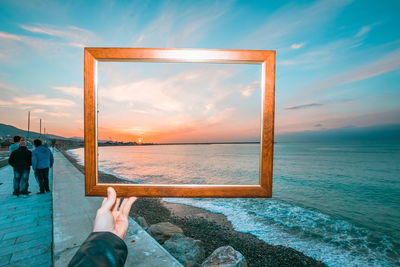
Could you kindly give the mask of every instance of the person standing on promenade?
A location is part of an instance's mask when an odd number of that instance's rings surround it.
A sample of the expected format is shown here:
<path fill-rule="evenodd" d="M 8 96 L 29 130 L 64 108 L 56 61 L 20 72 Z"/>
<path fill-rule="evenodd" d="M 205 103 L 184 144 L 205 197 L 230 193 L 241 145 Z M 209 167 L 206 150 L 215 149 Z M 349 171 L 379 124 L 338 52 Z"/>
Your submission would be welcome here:
<path fill-rule="evenodd" d="M 49 168 L 52 168 L 54 162 L 54 158 L 52 153 L 50 149 L 43 145 L 41 140 L 35 138 L 34 143 L 35 148 L 32 153 L 32 167 L 36 174 L 38 178 L 40 190 L 38 194 L 42 194 L 46 192 L 50 192 L 49 185 L 49 178 L 48 180 L 49 172 Z"/>
<path fill-rule="evenodd" d="M 14 136 L 13 138 L 14 144 L 10 145 L 9 148 L 10 156 L 11 154 L 11 153 L 19 148 L 20 144 L 21 137 L 19 136 Z"/>
<path fill-rule="evenodd" d="M 25 140 L 19 143 L 18 149 L 14 150 L 11 154 L 8 161 L 11 166 L 13 167 L 14 171 L 14 181 L 13 185 L 14 189 L 13 195 L 19 196 L 21 194 L 27 195 L 31 192 L 28 191 L 29 183 L 28 184 L 31 162 L 32 152 L 27 149 Z"/>

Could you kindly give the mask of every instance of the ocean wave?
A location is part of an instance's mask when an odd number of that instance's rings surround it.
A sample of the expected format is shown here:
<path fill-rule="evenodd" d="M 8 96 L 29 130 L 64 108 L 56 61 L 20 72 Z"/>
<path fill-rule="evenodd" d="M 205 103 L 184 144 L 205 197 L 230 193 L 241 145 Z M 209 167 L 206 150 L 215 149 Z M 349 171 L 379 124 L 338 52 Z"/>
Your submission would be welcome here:
<path fill-rule="evenodd" d="M 386 236 L 375 236 L 368 230 L 354 225 L 346 221 L 334 218 L 325 214 L 301 207 L 296 206 L 277 200 L 251 199 L 187 199 L 163 198 L 166 202 L 185 204 L 205 209 L 215 213 L 224 214 L 232 224 L 235 230 L 246 233 L 250 233 L 272 245 L 281 245 L 293 248 L 330 266 L 364 266 L 368 265 L 379 266 L 393 266 L 399 264 L 400 255 L 391 239 Z"/>

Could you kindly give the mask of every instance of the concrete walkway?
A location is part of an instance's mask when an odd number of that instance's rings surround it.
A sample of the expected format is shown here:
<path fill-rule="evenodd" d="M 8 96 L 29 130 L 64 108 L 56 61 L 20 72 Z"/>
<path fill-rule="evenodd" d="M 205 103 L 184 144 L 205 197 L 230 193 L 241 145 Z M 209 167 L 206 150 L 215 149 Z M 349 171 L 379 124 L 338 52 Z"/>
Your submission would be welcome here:
<path fill-rule="evenodd" d="M 25 198 L 21 196 L 17 197 L 12 195 L 13 189 L 13 170 L 9 165 L 0 169 L 0 209 L 0 266 L 51 266 L 52 262 L 52 196 L 50 192 L 43 195 L 37 195 L 39 188 L 35 179 L 32 171 L 31 171 L 29 180 L 31 195 Z M 51 181 L 52 171 L 50 171 L 50 189 L 51 187 Z"/>
<path fill-rule="evenodd" d="M 54 211 L 54 262 L 56 267 L 66 266 L 82 242 L 86 239 L 92 228 L 92 224 L 97 210 L 100 206 L 102 198 L 88 197 L 84 197 L 84 177 L 60 152 L 56 151 L 55 154 L 53 201 Z M 130 219 L 128 232 L 125 241 L 128 247 L 128 257 L 125 266 L 141 266 L 145 267 L 160 266 L 164 266 L 173 267 L 182 265 L 174 258 L 157 242 L 134 221 Z"/>

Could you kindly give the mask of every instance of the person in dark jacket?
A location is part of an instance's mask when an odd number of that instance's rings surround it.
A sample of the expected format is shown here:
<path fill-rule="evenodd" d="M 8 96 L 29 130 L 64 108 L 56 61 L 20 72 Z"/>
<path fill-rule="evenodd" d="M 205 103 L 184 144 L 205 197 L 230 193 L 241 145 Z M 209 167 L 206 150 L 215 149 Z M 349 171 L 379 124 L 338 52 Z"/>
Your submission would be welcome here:
<path fill-rule="evenodd" d="M 18 149 L 14 150 L 11 154 L 8 161 L 11 166 L 13 167 L 14 171 L 14 177 L 13 186 L 14 188 L 13 195 L 19 196 L 21 194 L 27 195 L 31 192 L 28 191 L 29 183 L 28 183 L 31 163 L 32 152 L 27 149 L 25 141 L 20 141 Z"/>
<path fill-rule="evenodd" d="M 125 198 L 120 205 L 120 198 L 116 198 L 116 192 L 112 187 L 108 187 L 107 192 L 107 196 L 103 201 L 101 206 L 97 212 L 93 227 L 93 231 L 80 247 L 69 263 L 68 267 L 120 267 L 124 266 L 128 254 L 127 247 L 123 239 L 125 238 L 129 226 L 128 217 L 132 205 L 136 199 L 135 197 Z"/>
<path fill-rule="evenodd" d="M 14 151 L 18 149 L 20 144 L 21 138 L 20 136 L 14 136 L 13 139 L 14 143 L 9 146 L 9 150 L 10 154 Z"/>
<path fill-rule="evenodd" d="M 53 168 L 52 167 L 54 163 L 54 158 L 52 153 L 50 149 L 42 145 L 42 141 L 39 139 L 35 139 L 34 144 L 35 148 L 32 153 L 32 167 L 35 172 L 37 176 L 39 182 L 40 192 L 37 194 L 42 194 L 46 192 L 44 191 L 50 192 L 48 175 L 49 177 L 49 168 Z"/>

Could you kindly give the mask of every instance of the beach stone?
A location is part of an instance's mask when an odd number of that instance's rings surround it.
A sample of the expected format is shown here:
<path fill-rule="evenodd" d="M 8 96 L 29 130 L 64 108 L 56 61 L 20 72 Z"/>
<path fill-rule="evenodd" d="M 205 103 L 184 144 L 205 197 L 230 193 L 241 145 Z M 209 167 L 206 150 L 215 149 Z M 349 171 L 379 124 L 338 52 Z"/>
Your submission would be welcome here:
<path fill-rule="evenodd" d="M 202 241 L 191 238 L 179 233 L 174 235 L 163 244 L 164 248 L 173 256 L 180 262 L 184 265 L 190 262 L 201 262 L 205 257 L 205 251 L 203 246 Z M 191 266 L 196 266 L 192 264 Z"/>
<path fill-rule="evenodd" d="M 189 261 L 183 266 L 186 267 L 201 267 L 201 264 L 197 263 L 198 262 Z"/>
<path fill-rule="evenodd" d="M 179 234 L 177 233 L 183 234 L 183 230 L 179 227 L 171 223 L 167 222 L 163 222 L 155 224 L 154 224 L 148 227 L 147 232 L 155 239 L 161 244 L 162 244 L 171 237 L 175 234 Z"/>
<path fill-rule="evenodd" d="M 135 220 L 138 224 L 140 226 L 144 229 L 146 230 L 148 228 L 148 224 L 144 217 L 139 216 L 139 218 L 138 216 Z"/>
<path fill-rule="evenodd" d="M 202 264 L 201 266 L 204 267 L 222 266 L 225 267 L 247 267 L 247 263 L 246 260 L 242 254 L 230 246 L 223 246 L 225 247 L 220 247 L 215 250 Z"/>

